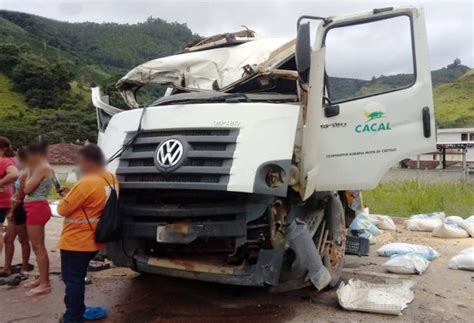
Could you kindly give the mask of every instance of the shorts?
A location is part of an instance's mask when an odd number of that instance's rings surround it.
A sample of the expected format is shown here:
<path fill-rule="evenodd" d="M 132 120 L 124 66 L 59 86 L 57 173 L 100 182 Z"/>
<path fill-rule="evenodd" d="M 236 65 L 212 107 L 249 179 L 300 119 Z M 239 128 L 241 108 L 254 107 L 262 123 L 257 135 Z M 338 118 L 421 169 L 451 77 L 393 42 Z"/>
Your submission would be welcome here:
<path fill-rule="evenodd" d="M 48 201 L 44 200 L 37 201 L 24 201 L 24 207 L 27 215 L 26 220 L 26 225 L 39 225 L 44 226 L 48 222 L 52 215 L 50 207 Z"/>
<path fill-rule="evenodd" d="M 13 220 L 16 226 L 17 225 L 22 225 L 26 224 L 26 217 L 27 219 L 26 213 L 23 202 L 17 206 L 14 212 L 13 216 Z"/>
<path fill-rule="evenodd" d="M 0 208 L 0 224 L 1 226 L 4 222 L 7 214 L 9 210 L 9 208 Z"/>

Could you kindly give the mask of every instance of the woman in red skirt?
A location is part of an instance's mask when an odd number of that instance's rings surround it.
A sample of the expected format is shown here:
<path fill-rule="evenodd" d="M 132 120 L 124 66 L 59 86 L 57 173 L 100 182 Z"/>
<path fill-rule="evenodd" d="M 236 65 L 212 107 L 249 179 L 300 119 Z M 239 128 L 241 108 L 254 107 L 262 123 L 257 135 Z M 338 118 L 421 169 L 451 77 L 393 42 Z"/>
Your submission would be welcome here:
<path fill-rule="evenodd" d="M 52 179 L 54 175 L 51 167 L 47 160 L 47 145 L 43 143 L 35 143 L 27 146 L 27 164 L 29 171 L 24 188 L 25 197 L 24 202 L 24 207 L 26 211 L 27 217 L 26 221 L 28 234 L 34 253 L 35 253 L 39 271 L 39 279 L 24 285 L 33 288 L 25 294 L 29 296 L 34 296 L 44 294 L 51 292 L 51 287 L 49 277 L 49 260 L 45 244 L 45 226 L 51 216 L 51 210 L 47 199 L 53 185 Z"/>

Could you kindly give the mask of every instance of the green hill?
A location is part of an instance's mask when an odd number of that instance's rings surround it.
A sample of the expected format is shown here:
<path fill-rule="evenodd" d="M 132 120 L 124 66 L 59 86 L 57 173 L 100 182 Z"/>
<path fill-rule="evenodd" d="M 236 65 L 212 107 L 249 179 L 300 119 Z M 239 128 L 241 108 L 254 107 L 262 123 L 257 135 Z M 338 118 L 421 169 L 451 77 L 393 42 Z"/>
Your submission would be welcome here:
<path fill-rule="evenodd" d="M 461 76 L 457 81 L 443 84 L 434 89 L 434 94 L 435 110 L 437 125 L 440 128 L 465 127 L 474 127 L 474 69 Z"/>
<path fill-rule="evenodd" d="M 11 82 L 4 74 L 0 73 L 0 115 L 7 113 L 10 110 L 23 110 L 27 109 L 27 105 L 24 101 L 23 96 L 11 90 L 12 86 Z"/>
<path fill-rule="evenodd" d="M 438 128 L 467 127 L 474 127 L 474 71 L 467 66 L 459 64 L 461 62 L 456 62 L 440 69 L 432 71 L 433 94 L 435 109 L 436 120 Z M 406 85 L 411 83 L 412 76 L 405 74 L 375 77 L 370 80 L 366 80 L 343 78 L 330 78 L 330 84 L 331 98 L 334 100 L 357 96 L 363 96 L 384 91 Z"/>
<path fill-rule="evenodd" d="M 59 59 L 61 54 L 66 59 L 75 58 L 102 66 L 127 69 L 154 58 L 171 55 L 179 50 L 184 44 L 197 38 L 185 24 L 169 23 L 158 18 L 148 18 L 144 23 L 130 24 L 104 23 L 100 24 L 88 22 L 80 23 L 69 23 L 18 12 L 0 10 L 0 38 L 4 42 L 26 43 L 32 48 L 33 52 L 43 54 L 54 59 Z"/>
<path fill-rule="evenodd" d="M 148 60 L 173 54 L 180 50 L 182 45 L 198 38 L 185 24 L 172 23 L 156 18 L 149 18 L 144 22 L 135 24 L 97 23 L 71 23 L 58 21 L 24 13 L 0 10 L 0 135 L 7 135 L 17 145 L 22 145 L 40 135 L 50 142 L 95 141 L 97 134 L 94 110 L 91 104 L 89 89 L 92 84 L 99 84 L 111 97 L 112 103 L 119 106 L 123 103 L 115 89 L 114 83 L 126 72 L 133 67 Z M 161 89 L 154 89 L 140 95 L 146 99 L 155 98 L 160 93 Z"/>

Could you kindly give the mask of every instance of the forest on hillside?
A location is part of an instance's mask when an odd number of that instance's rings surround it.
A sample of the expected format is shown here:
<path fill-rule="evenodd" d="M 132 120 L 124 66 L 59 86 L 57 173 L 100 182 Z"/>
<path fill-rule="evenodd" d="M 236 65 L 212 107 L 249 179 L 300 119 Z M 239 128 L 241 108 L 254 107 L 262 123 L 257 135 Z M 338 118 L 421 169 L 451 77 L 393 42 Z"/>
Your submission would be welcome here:
<path fill-rule="evenodd" d="M 185 24 L 169 23 L 161 19 L 149 17 L 145 22 L 136 24 L 96 23 L 71 23 L 58 21 L 24 13 L 0 10 L 0 121 L 2 134 L 7 134 L 16 145 L 22 145 L 40 136 L 50 143 L 96 141 L 97 131 L 94 109 L 90 101 L 90 86 L 97 83 L 110 95 L 117 105 L 122 105 L 119 95 L 115 90 L 115 82 L 131 68 L 148 60 L 173 54 L 179 51 L 183 45 L 198 38 Z M 147 94 L 154 97 L 159 94 L 153 91 Z"/>

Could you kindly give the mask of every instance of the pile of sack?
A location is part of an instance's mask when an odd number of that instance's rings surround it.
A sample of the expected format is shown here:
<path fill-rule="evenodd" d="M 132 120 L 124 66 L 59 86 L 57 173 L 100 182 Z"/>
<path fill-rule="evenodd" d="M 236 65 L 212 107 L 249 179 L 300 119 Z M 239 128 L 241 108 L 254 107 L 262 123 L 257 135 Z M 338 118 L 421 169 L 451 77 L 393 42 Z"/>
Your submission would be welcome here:
<path fill-rule="evenodd" d="M 369 240 L 370 244 L 374 244 L 376 236 L 380 235 L 380 230 L 396 230 L 396 227 L 391 217 L 384 215 L 380 215 L 370 214 L 367 212 L 360 212 L 355 218 L 351 224 L 348 229 L 348 236 L 361 237 L 365 238 Z"/>
<path fill-rule="evenodd" d="M 431 261 L 439 257 L 441 255 L 435 250 L 428 246 L 405 243 L 390 243 L 383 246 L 376 251 L 379 256 L 391 257 L 388 261 L 383 264 L 383 266 L 387 271 L 400 274 L 421 274 L 427 270 Z"/>
<path fill-rule="evenodd" d="M 404 221 L 404 223 L 407 229 L 413 231 L 417 231 L 432 232 L 433 236 L 443 238 L 463 238 L 474 237 L 474 215 L 466 219 L 464 219 L 458 216 L 446 216 L 444 212 L 436 212 L 429 214 L 419 214 L 411 216 L 409 219 Z"/>

